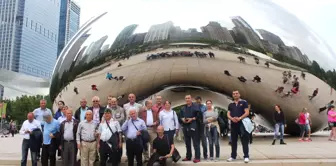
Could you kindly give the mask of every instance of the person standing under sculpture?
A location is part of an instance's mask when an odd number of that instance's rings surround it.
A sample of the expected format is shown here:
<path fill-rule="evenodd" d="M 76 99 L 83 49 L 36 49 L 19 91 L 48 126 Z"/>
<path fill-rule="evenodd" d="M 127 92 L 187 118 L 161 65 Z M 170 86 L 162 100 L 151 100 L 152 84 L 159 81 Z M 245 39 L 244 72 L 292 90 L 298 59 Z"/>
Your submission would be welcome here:
<path fill-rule="evenodd" d="M 39 133 L 38 139 L 42 138 L 41 127 L 40 122 L 34 119 L 34 116 L 32 112 L 31 112 L 27 114 L 27 120 L 24 121 L 19 132 L 22 136 L 23 134 L 22 149 L 22 153 L 21 166 L 25 166 L 27 165 L 27 161 L 28 151 L 30 148 L 30 151 L 32 166 L 37 166 L 37 148 L 41 147 L 39 141 L 34 138 L 36 138 L 36 134 L 33 133 L 36 131 L 40 132 Z"/>
<path fill-rule="evenodd" d="M 45 99 L 41 99 L 40 102 L 40 107 L 35 109 L 33 112 L 34 115 L 36 120 L 38 120 L 40 123 L 43 131 L 43 124 L 44 120 L 43 115 L 45 112 L 49 112 L 47 113 L 52 114 L 51 110 L 45 106 L 47 106 L 47 101 Z M 41 147 L 42 146 L 38 147 L 37 158 L 37 160 L 39 160 L 41 156 Z"/>
<path fill-rule="evenodd" d="M 43 122 L 43 136 L 42 155 L 41 160 L 42 166 L 55 166 L 56 164 L 56 150 L 58 147 L 56 138 L 58 137 L 59 133 L 60 125 L 58 121 L 54 119 L 53 120 L 52 114 L 48 113 L 50 112 L 46 112 L 43 114 L 43 118 L 46 120 Z M 49 159 L 49 163 L 48 161 Z"/>
<path fill-rule="evenodd" d="M 285 145 L 287 144 L 283 141 L 284 137 L 284 130 L 287 126 L 286 125 L 286 121 L 284 113 L 279 105 L 275 105 L 275 111 L 273 116 L 273 120 L 275 124 L 274 135 L 274 141 L 273 139 L 272 145 L 275 145 L 275 143 L 279 133 L 279 129 L 280 131 L 280 144 Z"/>
<path fill-rule="evenodd" d="M 159 113 L 163 108 L 164 110 L 164 106 L 162 102 L 162 96 L 158 95 L 156 95 L 155 100 L 156 104 L 154 104 L 152 110 L 155 111 Z"/>
<path fill-rule="evenodd" d="M 218 118 L 218 114 L 213 108 L 213 104 L 211 100 L 207 100 L 206 103 L 207 110 L 204 112 L 203 119 L 205 126 L 206 139 L 208 139 L 204 141 L 209 143 L 210 160 L 214 160 L 214 148 L 213 148 L 215 145 L 216 155 L 215 161 L 219 160 L 220 153 L 219 138 L 219 129 L 220 131 L 219 125 L 217 120 Z"/>
<path fill-rule="evenodd" d="M 249 133 L 246 131 L 244 126 L 242 122 L 243 119 L 249 116 L 249 112 L 248 105 L 247 101 L 243 100 L 240 98 L 240 94 L 238 90 L 232 91 L 232 95 L 234 100 L 233 102 L 229 104 L 228 109 L 227 116 L 231 121 L 231 140 L 232 138 L 231 145 L 232 150 L 231 153 L 231 157 L 226 161 L 230 162 L 235 160 L 237 156 L 237 147 L 238 135 L 241 139 L 241 140 L 243 148 L 244 158 L 244 162 L 247 163 L 249 162 Z"/>
<path fill-rule="evenodd" d="M 131 93 L 128 96 L 128 98 L 129 102 L 123 105 L 124 110 L 125 108 L 126 115 L 126 119 L 130 118 L 129 117 L 129 111 L 131 110 L 135 110 L 137 114 L 138 114 L 140 110 L 141 110 L 143 106 L 142 105 L 135 102 L 136 101 L 136 97 L 135 94 Z"/>
<path fill-rule="evenodd" d="M 76 138 L 79 121 L 75 120 L 72 115 L 72 110 L 67 109 L 65 112 L 66 118 L 62 123 L 61 121 L 60 131 L 60 135 L 61 141 L 59 149 L 62 149 L 62 153 L 63 163 L 64 166 L 68 165 L 71 166 L 75 165 L 76 159 L 77 149 Z"/>
<path fill-rule="evenodd" d="M 77 121 L 81 122 L 85 120 L 86 111 L 87 112 L 89 108 L 87 105 L 87 102 L 85 98 L 82 98 L 80 101 L 80 106 L 76 111 L 74 116 L 76 120 L 79 120 Z"/>
<path fill-rule="evenodd" d="M 173 142 L 174 140 L 174 136 L 176 135 L 177 137 L 179 130 L 179 123 L 177 115 L 175 111 L 171 109 L 171 104 L 167 99 L 164 103 L 164 108 L 159 114 L 160 125 L 164 127 L 164 134 L 168 136 L 170 142 Z"/>
<path fill-rule="evenodd" d="M 152 108 L 153 105 L 151 100 L 147 100 L 146 102 L 145 100 L 145 108 L 140 111 L 139 114 L 140 118 L 144 121 L 147 127 L 147 130 L 149 134 L 150 138 L 149 144 L 150 144 L 151 149 L 153 148 L 153 141 L 156 137 L 157 133 L 156 134 L 156 129 L 159 123 L 159 116 L 158 112 L 153 111 Z M 148 144 L 147 147 L 144 148 L 144 152 L 143 152 L 145 160 L 145 162 L 147 162 L 153 151 L 148 148 Z"/>
<path fill-rule="evenodd" d="M 195 163 L 201 162 L 200 161 L 200 146 L 199 131 L 197 123 L 198 117 L 198 115 L 201 111 L 199 105 L 192 102 L 192 100 L 191 95 L 186 95 L 185 97 L 186 105 L 181 109 L 180 113 L 180 117 L 183 123 L 183 129 L 184 139 L 186 146 L 186 157 L 181 161 L 191 161 L 192 158 L 191 143 L 192 140 L 195 152 L 195 157 L 193 161 Z"/>
<path fill-rule="evenodd" d="M 203 120 L 202 121 L 198 123 L 199 129 L 200 140 L 202 145 L 203 152 L 203 156 L 206 161 L 208 159 L 207 148 L 206 135 L 205 130 L 205 126 L 203 122 Z M 208 109 L 207 108 L 202 102 L 202 98 L 200 96 L 196 96 L 198 97 L 195 97 L 196 104 L 198 104 L 200 108 L 201 114 L 199 115 L 203 115 L 200 118 L 201 119 L 203 119 L 203 116 L 204 112 Z"/>
<path fill-rule="evenodd" d="M 83 121 L 79 123 L 76 135 L 77 148 L 80 150 L 81 154 L 81 166 L 93 166 L 96 158 L 97 145 L 96 138 L 96 130 L 98 125 L 97 124 L 93 122 L 93 114 L 91 110 L 87 110 L 89 111 L 86 111 L 86 120 Z"/>

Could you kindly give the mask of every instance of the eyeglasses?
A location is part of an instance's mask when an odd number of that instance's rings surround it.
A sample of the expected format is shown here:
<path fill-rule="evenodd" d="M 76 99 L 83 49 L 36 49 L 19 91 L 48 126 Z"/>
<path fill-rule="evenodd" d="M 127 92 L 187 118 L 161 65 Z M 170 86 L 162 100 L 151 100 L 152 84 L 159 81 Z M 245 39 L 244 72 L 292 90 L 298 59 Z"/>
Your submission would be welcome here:
<path fill-rule="evenodd" d="M 93 102 L 100 102 L 98 100 L 94 100 Z"/>

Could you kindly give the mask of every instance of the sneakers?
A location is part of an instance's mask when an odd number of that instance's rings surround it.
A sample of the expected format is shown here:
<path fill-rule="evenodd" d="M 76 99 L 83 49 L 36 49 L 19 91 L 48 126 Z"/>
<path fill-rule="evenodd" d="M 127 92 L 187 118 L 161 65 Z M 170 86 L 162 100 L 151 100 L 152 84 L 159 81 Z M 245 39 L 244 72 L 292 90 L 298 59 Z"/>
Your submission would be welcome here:
<path fill-rule="evenodd" d="M 185 158 L 181 161 L 191 161 L 191 159 Z"/>
<path fill-rule="evenodd" d="M 237 160 L 231 157 L 228 159 L 227 158 L 227 162 L 231 162 Z M 244 163 L 248 163 L 249 162 L 249 158 L 244 158 Z"/>
<path fill-rule="evenodd" d="M 227 162 L 231 162 L 235 160 L 237 160 L 231 157 L 227 159 Z"/>

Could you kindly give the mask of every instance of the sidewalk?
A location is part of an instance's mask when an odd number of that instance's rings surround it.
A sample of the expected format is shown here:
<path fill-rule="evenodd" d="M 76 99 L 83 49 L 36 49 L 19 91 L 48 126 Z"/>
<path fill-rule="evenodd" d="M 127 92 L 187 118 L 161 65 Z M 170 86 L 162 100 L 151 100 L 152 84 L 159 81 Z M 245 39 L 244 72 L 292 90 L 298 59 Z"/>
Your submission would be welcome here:
<path fill-rule="evenodd" d="M 271 145 L 272 139 L 269 135 L 259 135 L 254 138 L 254 143 L 250 147 L 250 164 L 259 166 L 264 165 L 270 165 L 274 166 L 281 165 L 295 165 L 305 163 L 309 165 L 336 165 L 336 142 L 327 141 L 326 133 L 314 135 L 312 142 L 299 142 L 295 137 L 289 137 L 285 139 L 287 145 L 279 145 L 278 141 L 276 145 Z M 1 146 L 0 151 L 0 166 L 5 165 L 20 165 L 21 155 L 21 145 L 22 137 L 17 134 L 14 138 L 10 137 L 6 138 L 0 138 L 0 142 Z M 210 164 L 213 165 L 221 165 L 230 164 L 225 161 L 230 155 L 231 149 L 228 144 L 227 140 L 223 140 L 219 143 L 221 144 L 220 153 L 220 162 L 211 162 L 203 161 L 199 164 L 206 165 Z M 241 145 L 238 145 L 238 153 L 237 160 L 231 164 L 236 165 L 243 164 L 242 157 L 243 155 Z M 185 157 L 185 146 L 183 142 L 177 142 L 176 146 L 182 157 Z M 186 163 L 179 161 L 177 165 L 188 165 L 193 163 Z"/>

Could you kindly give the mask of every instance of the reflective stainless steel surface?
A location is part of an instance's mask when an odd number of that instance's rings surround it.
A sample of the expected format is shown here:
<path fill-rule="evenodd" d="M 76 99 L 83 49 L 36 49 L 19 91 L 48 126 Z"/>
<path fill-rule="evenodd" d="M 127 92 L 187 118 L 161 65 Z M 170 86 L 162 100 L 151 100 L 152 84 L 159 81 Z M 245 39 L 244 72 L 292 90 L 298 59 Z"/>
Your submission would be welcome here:
<path fill-rule="evenodd" d="M 273 60 L 271 55 L 280 54 L 308 64 L 315 60 L 324 66 L 329 67 L 335 62 L 335 57 L 328 47 L 303 23 L 280 7 L 267 0 L 253 1 L 187 1 L 154 2 L 141 1 L 131 6 L 114 6 L 110 11 L 90 20 L 80 30 L 64 49 L 57 61 L 54 71 L 50 90 L 50 94 L 53 100 L 65 100 L 66 104 L 75 108 L 79 106 L 79 101 L 83 96 L 89 100 L 95 95 L 100 96 L 102 104 L 107 104 L 107 95 L 124 96 L 118 104 L 126 103 L 128 93 L 135 93 L 139 101 L 160 91 L 169 86 L 180 85 L 198 86 L 205 87 L 212 91 L 230 95 L 233 89 L 238 89 L 243 97 L 267 120 L 271 123 L 275 104 L 281 105 L 288 122 L 287 134 L 297 132 L 297 127 L 294 121 L 302 108 L 307 107 L 312 116 L 313 123 L 312 131 L 316 131 L 326 126 L 326 115 L 318 114 L 318 109 L 330 101 L 336 94 L 330 94 L 330 87 L 320 79 L 308 73 L 305 80 L 299 77 L 300 91 L 291 97 L 281 98 L 282 94 L 274 92 L 277 87 L 284 86 L 284 92 L 291 91 L 292 84 L 282 84 L 282 72 L 291 70 L 292 75 L 301 76 L 301 68 Z M 318 97 L 309 102 L 308 97 L 316 88 L 320 88 Z M 256 74 L 262 78 L 260 83 L 251 81 Z M 240 76 L 246 77 L 247 81 L 243 83 L 236 78 Z M 237 57 L 243 57 L 246 63 L 240 63 Z M 224 74 L 225 69 L 230 72 L 231 76 Z M 264 64 L 271 61 L 269 68 Z M 94 84 L 98 90 L 91 90 Z M 259 58 L 258 65 L 254 56 Z M 75 87 L 78 91 L 78 96 L 74 91 Z M 224 106 L 224 102 L 215 104 Z"/>

